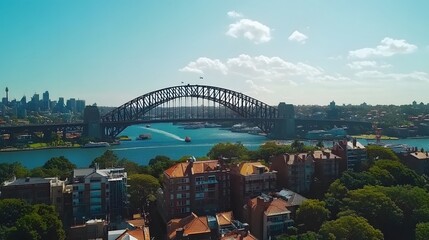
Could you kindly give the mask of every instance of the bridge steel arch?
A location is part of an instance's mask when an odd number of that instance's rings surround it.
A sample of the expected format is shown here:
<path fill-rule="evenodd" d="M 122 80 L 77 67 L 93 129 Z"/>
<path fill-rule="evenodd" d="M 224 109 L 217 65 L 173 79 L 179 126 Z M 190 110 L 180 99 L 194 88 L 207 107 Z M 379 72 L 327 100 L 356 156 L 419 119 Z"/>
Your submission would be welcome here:
<path fill-rule="evenodd" d="M 126 103 L 106 114 L 101 119 L 101 123 L 104 128 L 104 133 L 106 136 L 115 137 L 129 125 L 123 123 L 135 121 L 141 118 L 148 112 L 156 107 L 175 99 L 186 97 L 206 99 L 220 104 L 230 109 L 242 117 L 248 119 L 261 129 L 264 133 L 269 133 L 274 126 L 274 121 L 278 116 L 278 112 L 277 108 L 264 103 L 256 99 L 239 92 L 223 88 L 204 85 L 180 85 L 157 90 L 140 96 Z"/>

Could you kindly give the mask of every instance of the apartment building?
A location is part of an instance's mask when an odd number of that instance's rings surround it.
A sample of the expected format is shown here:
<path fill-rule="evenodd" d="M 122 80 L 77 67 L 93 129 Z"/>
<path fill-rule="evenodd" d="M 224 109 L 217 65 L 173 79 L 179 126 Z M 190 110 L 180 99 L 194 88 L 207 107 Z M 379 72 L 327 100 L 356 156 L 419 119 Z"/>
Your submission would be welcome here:
<path fill-rule="evenodd" d="M 353 141 L 348 141 L 344 140 L 336 142 L 332 149 L 332 153 L 344 159 L 340 162 L 339 169 L 340 173 L 346 170 L 359 170 L 361 163 L 367 161 L 367 152 L 365 147 L 355 139 L 351 140 Z"/>
<path fill-rule="evenodd" d="M 171 167 L 164 172 L 162 198 L 163 211 L 165 220 L 167 221 L 172 218 L 181 218 L 187 216 L 192 212 L 201 215 L 213 214 L 230 209 L 230 178 L 229 174 L 230 170 L 223 165 L 218 160 L 196 161 L 195 158 L 190 158 L 187 162 L 179 163 Z"/>
<path fill-rule="evenodd" d="M 305 153 L 293 154 L 286 153 L 271 158 L 271 164 L 270 169 L 277 172 L 277 187 L 282 188 L 287 188 L 293 191 L 300 193 L 307 192 L 310 190 L 310 186 L 313 179 L 314 169 L 313 155 Z"/>
<path fill-rule="evenodd" d="M 272 192 L 276 190 L 276 171 L 271 171 L 268 167 L 264 165 L 260 162 L 243 162 L 235 166 L 231 167 L 230 175 L 231 181 L 231 198 L 233 210 L 236 217 L 241 220 L 243 219 L 243 212 L 242 214 L 243 207 L 249 200 L 263 193 L 267 193 Z"/>
<path fill-rule="evenodd" d="M 73 187 L 72 194 L 73 216 L 75 221 L 83 221 L 86 219 L 105 219 L 111 221 L 121 217 L 126 209 L 127 205 L 127 174 L 123 168 L 100 169 L 96 168 L 75 169 L 73 173 L 73 180 L 72 185 Z"/>

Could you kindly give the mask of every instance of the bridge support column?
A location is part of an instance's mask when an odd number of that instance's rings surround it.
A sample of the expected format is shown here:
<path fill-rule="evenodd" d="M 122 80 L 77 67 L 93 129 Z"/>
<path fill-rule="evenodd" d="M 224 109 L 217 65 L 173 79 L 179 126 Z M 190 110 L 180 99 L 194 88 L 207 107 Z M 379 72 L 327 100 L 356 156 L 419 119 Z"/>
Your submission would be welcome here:
<path fill-rule="evenodd" d="M 278 118 L 274 123 L 274 127 L 270 135 L 270 138 L 277 139 L 292 139 L 296 137 L 296 130 L 295 117 L 294 106 L 291 104 L 287 104 L 283 102 L 281 102 L 278 106 Z"/>
<path fill-rule="evenodd" d="M 100 139 L 103 137 L 101 123 L 99 110 L 97 106 L 86 106 L 84 110 L 84 120 L 85 126 L 83 130 L 83 135 L 90 138 L 96 139 Z"/>

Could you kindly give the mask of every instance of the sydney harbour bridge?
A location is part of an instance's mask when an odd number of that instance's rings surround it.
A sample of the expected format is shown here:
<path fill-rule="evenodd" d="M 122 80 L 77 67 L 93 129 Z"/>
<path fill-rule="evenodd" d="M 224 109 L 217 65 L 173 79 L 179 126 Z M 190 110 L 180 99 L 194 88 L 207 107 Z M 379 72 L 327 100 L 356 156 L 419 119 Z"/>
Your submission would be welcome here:
<path fill-rule="evenodd" d="M 181 85 L 165 88 L 147 93 L 131 100 L 101 116 L 96 106 L 86 106 L 84 114 L 84 121 L 75 123 L 33 125 L 5 126 L 0 127 L 0 133 L 6 133 L 11 135 L 35 132 L 43 132 L 48 136 L 53 132 L 82 131 L 85 136 L 100 139 L 111 139 L 117 136 L 128 126 L 145 123 L 168 122 L 210 122 L 221 121 L 248 122 L 258 127 L 272 139 L 291 139 L 296 137 L 297 126 L 306 129 L 310 126 L 322 127 L 345 126 L 350 127 L 357 126 L 367 129 L 371 129 L 371 123 L 356 121 L 330 120 L 299 119 L 295 118 L 294 106 L 281 102 L 275 107 L 239 92 L 219 87 L 202 85 Z"/>

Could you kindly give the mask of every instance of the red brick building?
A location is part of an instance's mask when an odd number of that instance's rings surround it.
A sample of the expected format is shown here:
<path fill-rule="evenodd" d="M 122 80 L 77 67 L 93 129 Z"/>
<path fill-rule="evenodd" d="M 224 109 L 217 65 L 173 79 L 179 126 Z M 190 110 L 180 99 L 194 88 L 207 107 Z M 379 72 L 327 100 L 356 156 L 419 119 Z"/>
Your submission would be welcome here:
<path fill-rule="evenodd" d="M 181 218 L 187 216 L 192 212 L 201 215 L 213 214 L 223 211 L 230 210 L 230 178 L 229 174 L 230 170 L 223 165 L 217 160 L 197 161 L 193 158 L 188 161 L 177 164 L 164 171 L 163 186 L 163 191 L 162 195 L 163 199 L 162 203 L 166 220 L 173 218 Z"/>

